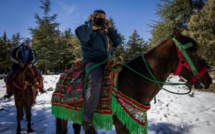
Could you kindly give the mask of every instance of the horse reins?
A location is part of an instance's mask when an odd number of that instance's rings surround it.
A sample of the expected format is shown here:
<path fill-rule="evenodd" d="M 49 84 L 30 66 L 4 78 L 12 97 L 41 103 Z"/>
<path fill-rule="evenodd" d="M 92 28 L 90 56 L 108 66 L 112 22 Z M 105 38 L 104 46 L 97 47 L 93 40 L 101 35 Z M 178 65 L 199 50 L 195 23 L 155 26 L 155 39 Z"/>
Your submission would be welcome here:
<path fill-rule="evenodd" d="M 23 83 L 21 85 L 23 85 L 23 86 L 20 86 L 14 80 L 12 84 L 15 86 L 15 88 L 19 89 L 19 90 L 22 90 L 22 97 L 21 98 L 23 99 L 25 97 L 24 91 L 26 89 L 26 82 L 25 82 L 25 77 L 24 76 Z M 37 76 L 37 74 L 35 75 L 35 74 L 34 72 L 33 69 L 30 69 L 35 78 Z M 29 82 L 27 83 L 28 85 L 33 86 L 32 84 L 29 84 Z M 36 94 L 33 94 L 33 96 Z M 33 93 L 35 93 L 33 92 Z"/>
<path fill-rule="evenodd" d="M 157 84 L 159 88 L 171 93 L 176 94 L 182 95 L 189 94 L 191 92 L 192 86 L 196 81 L 200 79 L 204 74 L 205 73 L 207 72 L 207 68 L 205 67 L 204 67 L 198 72 L 193 63 L 191 59 L 185 50 L 188 48 L 192 47 L 193 45 L 192 43 L 188 43 L 184 45 L 183 45 L 174 38 L 172 38 L 176 46 L 177 51 L 179 60 L 179 63 L 177 68 L 174 74 L 176 75 L 180 75 L 181 71 L 183 67 L 187 68 L 187 69 L 192 71 L 194 75 L 188 82 L 184 84 L 185 83 L 172 83 L 160 81 L 157 80 L 151 71 L 148 64 L 147 63 L 145 58 L 142 54 L 142 58 L 149 72 L 153 79 L 149 78 L 150 77 L 145 76 L 128 66 L 129 65 L 123 64 L 123 65 L 140 76 L 148 80 Z M 185 85 L 187 86 L 189 91 L 184 93 L 173 92 L 166 89 L 160 86 L 160 84 L 169 85 Z"/>

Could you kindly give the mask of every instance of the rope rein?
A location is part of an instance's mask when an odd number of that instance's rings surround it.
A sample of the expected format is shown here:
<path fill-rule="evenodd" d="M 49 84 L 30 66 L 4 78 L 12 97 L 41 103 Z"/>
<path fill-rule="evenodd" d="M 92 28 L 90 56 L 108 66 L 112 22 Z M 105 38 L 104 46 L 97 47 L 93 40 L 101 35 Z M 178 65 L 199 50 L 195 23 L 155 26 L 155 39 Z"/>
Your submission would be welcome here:
<path fill-rule="evenodd" d="M 122 65 L 126 67 L 130 70 L 143 78 L 145 78 L 145 79 L 154 83 L 156 83 L 160 90 L 162 89 L 163 90 L 173 94 L 181 95 L 185 95 L 190 93 L 192 88 L 192 84 L 176 83 L 172 83 L 168 82 L 158 81 L 154 75 L 153 74 L 149 67 L 149 65 L 148 65 L 146 60 L 144 56 L 142 54 L 142 57 L 143 61 L 146 66 L 148 71 L 152 77 L 153 79 L 150 78 L 138 72 L 127 65 L 128 64 L 122 63 Z M 161 86 L 160 84 L 174 86 L 182 85 L 186 85 L 188 88 L 188 92 L 182 93 L 174 92 L 166 89 Z M 103 62 L 96 64 L 91 67 L 90 68 L 86 73 L 84 81 L 83 96 L 85 96 L 85 94 L 87 86 L 87 79 L 91 71 L 96 68 L 102 65 L 103 64 L 107 63 L 108 59 L 104 60 Z M 156 96 L 154 99 L 154 103 L 156 103 Z M 115 88 L 118 88 L 118 79 L 117 82 L 117 87 Z M 84 111 L 84 108 L 83 109 Z"/>
<path fill-rule="evenodd" d="M 152 77 L 154 78 L 152 79 L 138 72 L 127 65 L 128 64 L 123 63 L 123 66 L 127 67 L 128 69 L 137 74 L 143 78 L 147 79 L 149 81 L 156 83 L 158 85 L 159 89 L 162 89 L 170 93 L 174 94 L 183 95 L 188 94 L 190 93 L 192 88 L 192 84 L 177 83 L 173 83 L 160 81 L 157 80 L 151 71 L 143 55 L 142 54 L 142 58 L 147 68 L 147 69 Z M 189 91 L 184 93 L 179 93 L 168 90 L 162 87 L 161 86 L 160 84 L 168 85 L 172 86 L 185 85 L 187 86 Z"/>
<path fill-rule="evenodd" d="M 151 71 L 147 62 L 144 56 L 145 55 L 142 55 L 142 59 L 150 75 L 153 79 L 150 78 L 140 73 L 127 65 L 128 64 L 122 63 L 123 67 L 124 66 L 129 69 L 129 70 L 151 82 L 156 83 L 159 89 L 161 90 L 161 89 L 170 93 L 180 95 L 185 95 L 190 93 L 192 89 L 192 84 L 190 83 L 173 83 L 161 81 L 158 81 Z M 196 75 L 199 75 L 201 76 L 208 70 L 204 68 L 203 67 L 202 72 L 201 70 L 199 74 L 196 68 L 186 51 L 183 50 L 187 50 L 185 49 L 192 47 L 193 45 L 192 43 L 188 43 L 184 45 L 183 45 L 174 38 L 172 38 L 173 41 L 179 50 L 180 52 L 188 63 L 188 66 L 194 75 L 195 81 L 197 80 L 196 77 Z M 188 87 L 188 91 L 183 93 L 174 92 L 166 89 L 161 86 L 161 84 L 164 85 L 176 86 L 180 85 L 184 85 Z M 102 62 L 94 65 L 91 67 L 90 68 L 86 73 L 84 81 L 85 81 L 84 83 L 83 96 L 85 96 L 85 93 L 87 85 L 87 79 L 89 75 L 90 72 L 94 69 L 107 62 L 109 60 L 107 59 Z M 154 99 L 154 103 L 156 103 L 156 96 Z M 117 87 L 115 88 L 118 88 L 118 79 L 117 82 Z M 178 75 L 181 73 L 177 74 Z M 177 69 L 176 71 L 178 71 Z"/>

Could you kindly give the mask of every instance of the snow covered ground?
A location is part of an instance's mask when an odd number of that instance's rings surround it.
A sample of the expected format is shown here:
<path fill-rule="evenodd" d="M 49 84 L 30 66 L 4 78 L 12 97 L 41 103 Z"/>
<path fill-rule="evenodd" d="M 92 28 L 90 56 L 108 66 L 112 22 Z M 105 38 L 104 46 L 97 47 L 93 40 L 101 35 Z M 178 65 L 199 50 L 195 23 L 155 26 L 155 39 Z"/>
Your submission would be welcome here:
<path fill-rule="evenodd" d="M 190 95 L 176 95 L 168 93 L 164 91 L 160 91 L 156 98 L 157 98 L 157 102 L 155 105 L 153 100 L 151 103 L 151 108 L 148 112 L 148 133 L 151 134 L 215 134 L 215 94 L 206 92 L 194 91 L 193 93 L 193 97 Z M 34 134 L 55 134 L 55 119 L 51 113 L 51 106 L 50 102 L 52 91 L 46 93 L 38 96 L 36 101 L 36 105 L 32 108 L 32 127 L 35 131 Z M 16 131 L 16 110 L 14 104 L 14 98 L 3 100 L 3 96 L 5 93 L 5 85 L 3 81 L 4 80 L 0 80 L 0 134 L 14 134 Z M 59 75 L 44 75 L 44 83 L 46 89 L 51 87 L 55 89 L 55 83 L 58 81 Z M 175 87 L 166 87 L 167 89 L 178 92 L 178 91 L 183 92 L 184 88 L 183 86 Z M 115 134 L 114 128 L 112 131 L 108 131 L 100 130 L 98 134 Z M 23 133 L 26 133 L 26 120 L 24 119 L 21 123 Z M 69 134 L 73 134 L 72 124 L 70 121 L 69 126 Z M 173 82 L 178 82 L 178 78 L 176 77 L 169 79 Z M 84 134 L 83 128 L 80 134 Z"/>

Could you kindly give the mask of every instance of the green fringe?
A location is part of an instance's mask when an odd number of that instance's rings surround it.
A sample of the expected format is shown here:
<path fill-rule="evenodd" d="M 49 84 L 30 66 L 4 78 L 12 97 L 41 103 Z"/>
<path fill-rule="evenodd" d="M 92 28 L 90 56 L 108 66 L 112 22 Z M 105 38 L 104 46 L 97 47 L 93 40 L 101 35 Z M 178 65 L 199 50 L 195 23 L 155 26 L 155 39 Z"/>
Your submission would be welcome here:
<path fill-rule="evenodd" d="M 146 125 L 144 126 L 140 124 L 130 117 L 128 113 L 126 113 L 119 103 L 117 101 L 115 97 L 113 95 L 112 97 L 112 106 L 113 114 L 117 116 L 120 121 L 124 124 L 131 134 L 147 134 L 148 123 L 147 120 L 147 114 L 145 113 L 144 117 L 146 121 Z M 82 125 L 83 121 L 82 115 L 83 117 L 83 111 L 77 111 L 66 108 L 59 106 L 52 106 L 52 115 L 53 115 L 58 118 L 68 120 L 78 124 Z M 100 114 L 95 112 L 93 118 L 93 125 L 97 128 L 99 129 L 112 130 L 113 126 L 113 118 L 111 114 L 109 115 Z"/>
<path fill-rule="evenodd" d="M 112 130 L 113 128 L 113 119 L 112 114 L 104 115 L 105 114 L 100 114 L 95 112 L 93 116 L 93 125 L 96 126 L 97 129 L 99 129 Z"/>
<path fill-rule="evenodd" d="M 77 123 L 81 125 L 83 121 L 82 120 L 83 112 L 81 111 L 77 111 L 73 110 L 58 106 L 52 106 L 52 115 L 53 115 L 58 118 L 67 120 L 71 121 L 75 123 Z"/>
<path fill-rule="evenodd" d="M 146 125 L 144 126 L 138 123 L 129 116 L 129 113 L 128 115 L 117 101 L 115 97 L 113 95 L 112 97 L 112 106 L 113 112 L 124 125 L 126 125 L 126 128 L 129 130 L 130 134 L 147 134 L 148 123 L 147 120 L 147 116 L 145 113 L 145 117 L 142 117 L 146 119 Z"/>

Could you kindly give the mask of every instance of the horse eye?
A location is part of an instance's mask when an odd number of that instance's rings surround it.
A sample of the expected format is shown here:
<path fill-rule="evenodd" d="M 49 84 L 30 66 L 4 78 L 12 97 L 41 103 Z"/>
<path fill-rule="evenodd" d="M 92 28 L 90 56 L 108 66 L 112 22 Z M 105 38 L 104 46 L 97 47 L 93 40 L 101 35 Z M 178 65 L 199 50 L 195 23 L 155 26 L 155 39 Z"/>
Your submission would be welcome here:
<path fill-rule="evenodd" d="M 191 51 L 192 56 L 193 55 L 196 55 L 198 53 L 196 52 L 198 51 L 195 50 Z"/>

